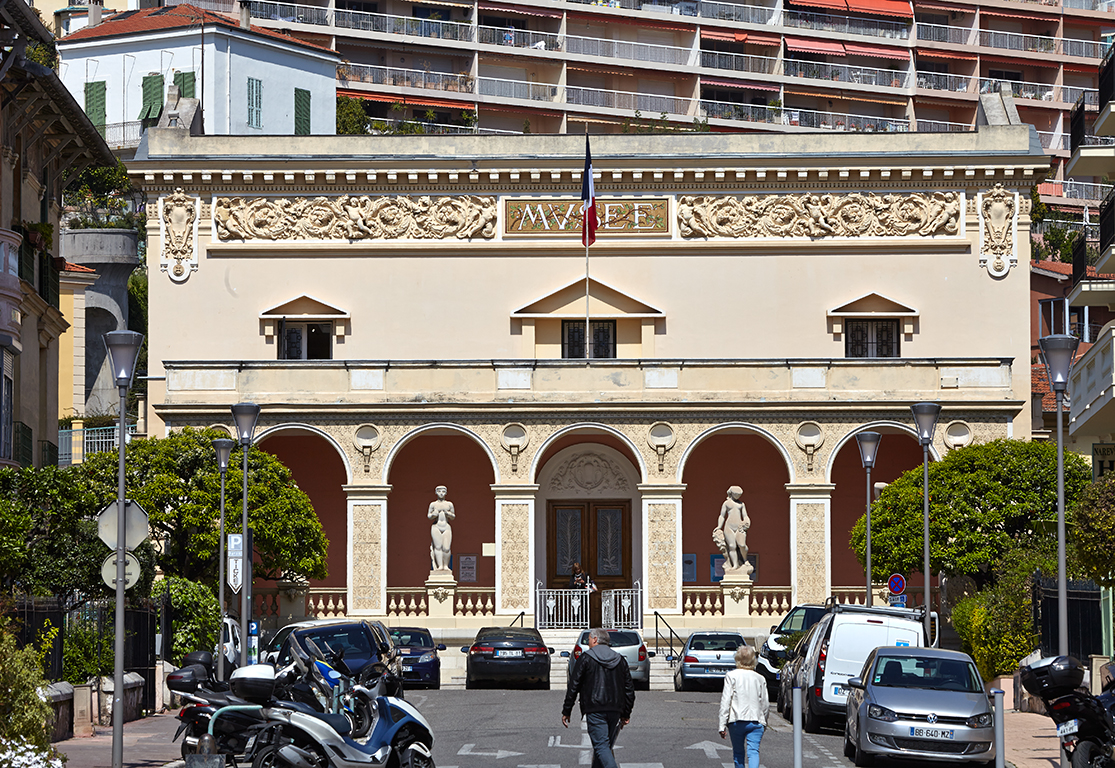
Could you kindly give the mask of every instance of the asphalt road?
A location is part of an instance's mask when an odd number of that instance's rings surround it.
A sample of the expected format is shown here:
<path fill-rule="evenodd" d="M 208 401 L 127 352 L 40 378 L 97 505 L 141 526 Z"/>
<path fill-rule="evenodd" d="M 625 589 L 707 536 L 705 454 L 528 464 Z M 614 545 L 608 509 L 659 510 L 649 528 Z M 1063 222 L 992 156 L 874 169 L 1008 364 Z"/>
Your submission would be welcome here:
<path fill-rule="evenodd" d="M 489 768 L 496 765 L 511 768 L 570 768 L 591 763 L 591 750 L 583 722 L 575 719 L 567 730 L 560 722 L 563 691 L 494 690 L 408 690 L 406 699 L 416 704 L 431 723 L 435 733 L 434 761 L 439 768 Z M 691 692 L 639 691 L 631 724 L 621 732 L 617 745 L 617 759 L 621 768 L 732 768 L 730 742 L 720 739 L 716 729 L 720 692 Z M 803 734 L 803 768 L 834 768 L 852 765 L 843 755 L 843 733 L 835 726 L 815 735 Z M 772 710 L 761 747 L 761 763 L 764 768 L 793 768 L 792 726 Z M 904 762 L 892 765 L 915 768 L 918 763 Z"/>

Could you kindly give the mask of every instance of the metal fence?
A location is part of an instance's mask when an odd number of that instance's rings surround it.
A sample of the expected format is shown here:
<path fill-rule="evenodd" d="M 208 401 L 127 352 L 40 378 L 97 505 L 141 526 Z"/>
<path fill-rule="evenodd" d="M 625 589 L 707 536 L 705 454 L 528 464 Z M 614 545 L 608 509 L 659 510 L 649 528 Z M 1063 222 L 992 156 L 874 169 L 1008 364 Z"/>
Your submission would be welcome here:
<path fill-rule="evenodd" d="M 141 707 L 144 711 L 153 712 L 159 707 L 156 641 L 161 605 L 159 601 L 148 599 L 128 600 L 125 610 L 124 631 L 125 635 L 123 667 L 125 672 L 135 672 L 144 678 L 143 694 Z M 85 603 L 77 609 L 65 614 L 64 633 L 84 632 L 99 642 L 114 642 L 115 630 L 115 599 L 103 599 Z"/>
<path fill-rule="evenodd" d="M 536 590 L 536 613 L 535 620 L 537 629 L 583 629 L 589 627 L 590 615 L 589 601 L 590 593 L 583 589 L 548 589 L 538 580 Z"/>
<path fill-rule="evenodd" d="M 89 428 L 77 430 L 59 430 L 57 454 L 57 466 L 68 466 L 74 463 L 74 439 L 80 441 L 81 449 L 80 456 L 84 457 L 92 453 L 117 450 L 119 430 L 118 426 Z M 136 424 L 126 424 L 126 433 L 129 438 L 136 433 Z"/>
<path fill-rule="evenodd" d="M 609 628 L 628 629 L 642 629 L 642 607 L 640 582 L 636 581 L 632 589 L 621 589 L 605 590 L 601 592 L 602 608 L 602 625 Z"/>
<path fill-rule="evenodd" d="M 1101 654 L 1103 645 L 1100 609 L 1100 589 L 1093 581 L 1069 579 L 1066 583 L 1068 632 L 1068 654 L 1079 659 L 1087 659 L 1089 655 Z M 1051 656 L 1059 652 L 1057 645 L 1058 629 L 1057 582 L 1054 578 L 1036 578 L 1032 595 L 1034 623 L 1040 634 L 1039 647 L 1043 656 Z"/>

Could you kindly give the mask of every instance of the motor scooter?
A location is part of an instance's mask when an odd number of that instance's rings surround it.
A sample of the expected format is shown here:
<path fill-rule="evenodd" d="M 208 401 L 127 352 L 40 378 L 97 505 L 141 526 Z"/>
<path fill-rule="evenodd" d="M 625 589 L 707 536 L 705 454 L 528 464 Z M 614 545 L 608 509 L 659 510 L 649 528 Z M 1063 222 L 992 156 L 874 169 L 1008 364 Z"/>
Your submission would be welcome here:
<path fill-rule="evenodd" d="M 1047 715 L 1057 724 L 1057 733 L 1062 747 L 1070 757 L 1072 768 L 1115 768 L 1115 723 L 1111 714 L 1115 705 L 1115 682 L 1109 674 L 1100 695 L 1093 695 L 1080 689 L 1085 670 L 1083 665 L 1074 657 L 1058 656 L 1044 658 L 1020 669 L 1020 680 L 1027 691 L 1043 700 Z"/>

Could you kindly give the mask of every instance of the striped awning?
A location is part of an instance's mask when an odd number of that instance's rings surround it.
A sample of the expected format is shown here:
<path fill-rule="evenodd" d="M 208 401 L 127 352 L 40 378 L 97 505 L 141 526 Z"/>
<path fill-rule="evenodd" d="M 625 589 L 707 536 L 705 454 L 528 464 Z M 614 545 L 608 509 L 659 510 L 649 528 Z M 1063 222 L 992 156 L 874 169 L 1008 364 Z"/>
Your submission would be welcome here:
<path fill-rule="evenodd" d="M 743 89 L 770 91 L 776 92 L 780 90 L 779 86 L 768 83 L 758 83 L 742 81 L 736 81 L 702 77 L 700 81 L 701 85 L 705 85 Z"/>
<path fill-rule="evenodd" d="M 899 49 L 849 43 L 844 44 L 847 55 L 853 55 L 868 56 L 898 60 L 908 61 L 910 57 L 910 51 L 907 49 Z"/>
<path fill-rule="evenodd" d="M 835 41 L 790 37 L 786 37 L 785 40 L 787 50 L 796 52 L 824 54 L 830 55 L 845 56 L 845 48 L 842 43 Z"/>
<path fill-rule="evenodd" d="M 496 3 L 482 0 L 478 4 L 478 9 L 482 11 L 492 11 L 551 18 L 561 18 L 563 15 L 562 11 L 518 5 Z"/>
<path fill-rule="evenodd" d="M 847 0 L 848 11 L 910 19 L 914 18 L 910 4 L 907 0 Z"/>

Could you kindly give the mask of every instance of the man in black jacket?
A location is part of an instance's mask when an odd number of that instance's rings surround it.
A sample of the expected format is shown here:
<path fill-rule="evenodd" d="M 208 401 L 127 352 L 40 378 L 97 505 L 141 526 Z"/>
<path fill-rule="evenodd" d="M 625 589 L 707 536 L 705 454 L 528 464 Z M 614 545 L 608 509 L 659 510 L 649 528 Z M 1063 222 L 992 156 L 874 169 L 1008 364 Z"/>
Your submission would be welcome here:
<path fill-rule="evenodd" d="M 610 647 L 610 637 L 605 629 L 591 629 L 588 638 L 589 649 L 576 662 L 569 683 L 563 707 L 562 723 L 567 728 L 575 699 L 580 695 L 580 704 L 594 752 L 591 768 L 617 768 L 613 748 L 621 728 L 629 723 L 635 699 L 634 686 L 626 659 Z"/>

